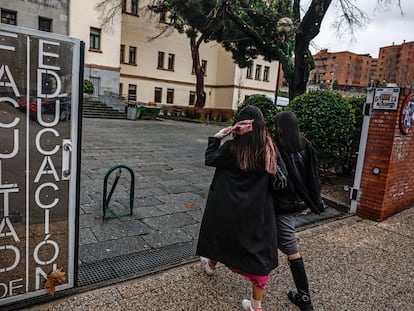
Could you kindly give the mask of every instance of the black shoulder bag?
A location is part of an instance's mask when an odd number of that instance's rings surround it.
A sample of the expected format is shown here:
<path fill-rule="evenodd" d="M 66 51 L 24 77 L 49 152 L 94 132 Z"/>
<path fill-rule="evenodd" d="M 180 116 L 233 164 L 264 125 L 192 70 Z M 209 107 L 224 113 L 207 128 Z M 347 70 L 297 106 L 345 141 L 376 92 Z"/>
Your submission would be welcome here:
<path fill-rule="evenodd" d="M 279 191 L 286 188 L 287 187 L 288 179 L 288 173 L 283 158 L 278 153 L 277 158 L 277 170 L 275 174 L 272 174 L 271 179 L 271 183 L 272 190 L 277 191 Z"/>
<path fill-rule="evenodd" d="M 308 190 L 301 177 L 296 166 L 296 165 L 289 155 L 285 153 L 286 162 L 287 160 L 290 167 L 292 167 L 292 171 L 290 175 L 289 176 L 294 183 L 296 191 L 306 204 L 315 214 L 319 214 L 323 212 L 324 210 L 323 202 L 320 202 L 320 204 L 315 204 L 315 202 L 311 199 L 309 195 Z M 299 156 L 303 159 L 302 153 L 298 152 Z"/>

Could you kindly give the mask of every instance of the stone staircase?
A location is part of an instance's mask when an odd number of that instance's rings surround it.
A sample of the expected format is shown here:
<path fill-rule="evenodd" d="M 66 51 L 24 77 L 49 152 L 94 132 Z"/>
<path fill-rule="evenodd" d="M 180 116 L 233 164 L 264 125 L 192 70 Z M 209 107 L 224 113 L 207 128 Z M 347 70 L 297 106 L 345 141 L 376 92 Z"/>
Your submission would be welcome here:
<path fill-rule="evenodd" d="M 113 119 L 126 119 L 127 116 L 125 112 L 122 112 L 118 110 L 116 110 L 106 105 L 101 102 L 97 101 L 84 100 L 83 103 L 83 108 L 82 112 L 84 118 L 90 118 Z"/>

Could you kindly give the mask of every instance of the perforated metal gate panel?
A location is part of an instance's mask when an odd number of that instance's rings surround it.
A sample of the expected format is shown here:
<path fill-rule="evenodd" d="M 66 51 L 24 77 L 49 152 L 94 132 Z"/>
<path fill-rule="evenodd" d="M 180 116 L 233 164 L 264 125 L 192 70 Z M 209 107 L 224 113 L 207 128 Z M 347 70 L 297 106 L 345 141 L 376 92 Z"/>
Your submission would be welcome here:
<path fill-rule="evenodd" d="M 178 265 L 184 261 L 189 262 L 195 259 L 195 244 L 191 242 L 171 246 L 156 250 L 139 253 L 135 253 L 86 264 L 80 265 L 79 269 L 78 286 L 81 287 L 99 283 L 111 280 L 131 278 L 138 276 L 147 274 L 161 270 L 167 267 Z"/>

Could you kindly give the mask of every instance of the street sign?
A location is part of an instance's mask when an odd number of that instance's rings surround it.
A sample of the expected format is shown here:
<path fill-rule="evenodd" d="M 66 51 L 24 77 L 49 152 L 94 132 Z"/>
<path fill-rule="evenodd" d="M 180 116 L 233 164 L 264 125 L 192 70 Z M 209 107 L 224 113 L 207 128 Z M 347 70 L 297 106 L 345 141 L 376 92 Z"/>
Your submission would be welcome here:
<path fill-rule="evenodd" d="M 397 110 L 399 94 L 400 92 L 400 88 L 396 87 L 387 87 L 383 88 L 376 88 L 375 91 L 374 101 L 373 105 L 373 109 L 393 110 Z"/>
<path fill-rule="evenodd" d="M 61 290 L 73 287 L 76 267 L 76 221 L 78 142 L 78 127 L 80 48 L 79 40 L 55 34 L 8 25 L 0 24 L 0 306 L 24 299 L 46 294 L 45 283 L 51 272 L 61 268 L 66 274 L 66 279 L 55 290 Z"/>

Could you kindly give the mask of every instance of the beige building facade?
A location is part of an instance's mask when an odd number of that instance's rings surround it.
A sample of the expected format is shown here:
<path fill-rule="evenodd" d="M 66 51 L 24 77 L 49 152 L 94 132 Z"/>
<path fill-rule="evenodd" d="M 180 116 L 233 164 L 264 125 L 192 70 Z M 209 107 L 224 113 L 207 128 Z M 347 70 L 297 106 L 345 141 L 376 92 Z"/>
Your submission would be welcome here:
<path fill-rule="evenodd" d="M 68 18 L 69 0 L 1 0 L 0 5 L 1 23 L 9 24 L 18 26 L 66 35 L 69 33 Z"/>
<path fill-rule="evenodd" d="M 107 95 L 114 94 L 118 94 L 118 88 L 120 76 L 119 49 L 121 42 L 121 13 L 114 16 L 113 23 L 108 27 L 102 27 L 102 13 L 96 10 L 96 5 L 101 1 L 97 0 L 90 0 L 86 1 L 78 0 L 70 0 L 69 28 L 69 36 L 78 38 L 85 42 L 84 79 L 90 80 L 94 85 L 94 93 L 91 95 L 96 98 Z"/>
<path fill-rule="evenodd" d="M 138 3 L 143 6 L 136 8 L 136 2 L 132 0 L 127 0 L 123 9 L 120 57 L 121 63 L 120 94 L 130 101 L 145 103 L 154 102 L 159 105 L 193 106 L 195 101 L 196 78 L 192 69 L 192 62 L 189 39 L 172 28 L 170 24 L 169 15 L 152 14 L 145 10 L 146 0 Z M 274 96 L 276 87 L 278 62 L 266 62 L 261 59 L 257 59 L 251 68 L 240 69 L 233 61 L 230 54 L 216 42 L 202 43 L 200 49 L 200 58 L 205 72 L 204 83 L 204 90 L 206 94 L 206 108 L 218 108 L 235 109 L 248 96 L 254 94 L 261 94 Z"/>

